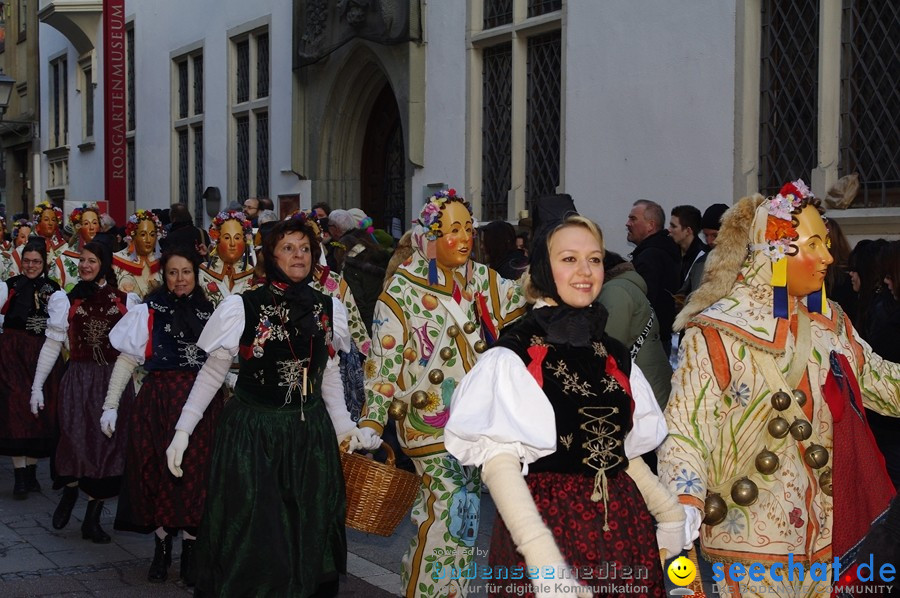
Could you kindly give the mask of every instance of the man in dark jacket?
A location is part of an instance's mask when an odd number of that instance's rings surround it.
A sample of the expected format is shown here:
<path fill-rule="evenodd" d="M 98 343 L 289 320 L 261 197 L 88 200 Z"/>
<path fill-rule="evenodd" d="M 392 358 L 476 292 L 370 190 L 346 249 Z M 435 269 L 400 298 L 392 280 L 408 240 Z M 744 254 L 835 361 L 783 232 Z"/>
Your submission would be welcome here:
<path fill-rule="evenodd" d="M 635 270 L 643 277 L 647 284 L 647 297 L 659 318 L 660 328 L 660 337 L 667 355 L 670 355 L 672 326 L 675 316 L 675 304 L 673 295 L 680 286 L 681 252 L 665 228 L 665 213 L 659 204 L 642 198 L 634 203 L 626 224 L 628 241 L 637 245 L 631 256 Z"/>

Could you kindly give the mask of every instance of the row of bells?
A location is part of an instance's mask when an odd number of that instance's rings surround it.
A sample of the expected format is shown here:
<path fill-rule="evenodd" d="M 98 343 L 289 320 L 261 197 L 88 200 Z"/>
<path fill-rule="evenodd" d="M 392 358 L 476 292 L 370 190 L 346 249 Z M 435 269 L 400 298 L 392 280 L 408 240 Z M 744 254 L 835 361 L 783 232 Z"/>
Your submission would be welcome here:
<path fill-rule="evenodd" d="M 389 418 L 399 421 L 406 417 L 408 410 L 408 406 L 406 402 L 398 398 L 394 398 L 388 409 Z M 427 405 L 428 397 L 426 391 L 418 390 L 412 394 L 410 401 L 415 408 L 422 409 Z M 439 369 L 434 369 L 428 372 L 428 381 L 435 385 L 441 384 L 444 379 L 444 372 Z M 445 362 L 453 358 L 455 351 L 450 347 L 442 347 L 439 352 L 440 358 Z M 474 349 L 476 353 L 483 353 L 487 347 L 485 341 L 479 340 L 474 343 Z M 459 335 L 460 331 L 456 325 L 451 325 L 447 330 L 448 337 L 455 338 Z M 466 333 L 471 334 L 477 329 L 477 325 L 471 321 L 465 323 L 463 327 Z"/>
<path fill-rule="evenodd" d="M 796 419 L 791 423 L 779 416 L 769 422 L 767 429 L 770 435 L 780 440 L 789 434 L 797 441 L 804 441 L 810 438 L 812 431 L 812 425 L 806 420 Z M 734 503 L 740 506 L 749 506 L 756 502 L 759 493 L 758 486 L 752 480 L 745 476 L 734 482 L 730 494 Z M 728 509 L 726 502 L 718 493 L 710 493 L 705 502 L 704 509 L 704 522 L 708 525 L 716 525 L 725 519 Z M 804 461 L 811 469 L 821 469 L 829 462 L 829 453 L 823 446 L 813 443 L 804 449 Z M 807 397 L 804 391 L 797 389 L 791 395 L 783 391 L 775 392 L 771 399 L 772 406 L 778 411 L 784 411 L 790 407 L 792 400 L 796 400 L 801 407 L 806 403 Z M 756 470 L 765 475 L 769 475 L 777 471 L 780 464 L 778 456 L 767 448 L 756 456 L 755 463 Z M 827 467 L 819 475 L 819 483 L 822 490 L 827 496 L 832 496 L 832 469 Z"/>

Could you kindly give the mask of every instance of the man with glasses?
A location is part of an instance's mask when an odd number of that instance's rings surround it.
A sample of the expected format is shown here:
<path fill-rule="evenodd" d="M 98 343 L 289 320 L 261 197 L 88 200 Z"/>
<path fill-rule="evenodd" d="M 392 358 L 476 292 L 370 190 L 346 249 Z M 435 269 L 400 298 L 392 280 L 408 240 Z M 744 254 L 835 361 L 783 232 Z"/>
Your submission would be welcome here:
<path fill-rule="evenodd" d="M 259 200 L 256 198 L 247 198 L 243 204 L 243 211 L 248 220 L 250 220 L 254 229 L 258 226 L 257 222 L 259 211 Z"/>

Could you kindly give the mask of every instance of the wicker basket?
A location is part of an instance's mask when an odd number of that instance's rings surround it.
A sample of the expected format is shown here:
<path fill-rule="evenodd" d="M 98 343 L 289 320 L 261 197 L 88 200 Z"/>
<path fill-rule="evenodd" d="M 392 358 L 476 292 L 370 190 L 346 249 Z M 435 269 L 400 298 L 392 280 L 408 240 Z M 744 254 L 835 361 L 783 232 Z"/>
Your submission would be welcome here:
<path fill-rule="evenodd" d="M 388 444 L 384 442 L 383 447 L 387 454 L 387 463 L 381 463 L 365 456 L 341 451 L 341 461 L 346 486 L 347 502 L 346 525 L 357 530 L 383 536 L 391 536 L 398 525 L 411 507 L 421 480 L 417 475 L 395 467 L 395 454 Z"/>

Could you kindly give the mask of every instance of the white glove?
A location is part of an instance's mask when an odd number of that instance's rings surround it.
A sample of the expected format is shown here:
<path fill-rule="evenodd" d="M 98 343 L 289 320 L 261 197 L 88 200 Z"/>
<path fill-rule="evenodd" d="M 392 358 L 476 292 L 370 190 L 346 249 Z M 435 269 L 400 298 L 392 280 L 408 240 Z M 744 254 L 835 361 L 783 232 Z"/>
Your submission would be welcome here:
<path fill-rule="evenodd" d="M 564 569 L 570 568 L 565 562 L 561 562 L 554 567 L 554 578 L 545 580 L 541 578 L 532 581 L 536 598 L 561 598 L 565 597 L 569 598 L 573 596 L 580 598 L 593 598 L 593 593 L 590 589 L 581 584 L 571 576 L 564 579 L 560 579 L 560 572 Z"/>
<path fill-rule="evenodd" d="M 335 357 L 328 361 L 323 377 L 321 389 L 322 396 L 328 413 L 334 427 L 338 443 L 339 444 L 355 430 L 356 426 L 350 415 L 344 398 L 343 385 L 340 374 L 339 358 Z"/>
<path fill-rule="evenodd" d="M 353 452 L 357 450 L 373 451 L 378 449 L 383 442 L 381 438 L 372 428 L 366 427 L 354 429 L 350 436 L 350 440 L 348 452 Z"/>
<path fill-rule="evenodd" d="M 684 524 L 684 531 L 687 542 L 684 546 L 684 550 L 691 550 L 693 543 L 699 537 L 703 514 L 697 507 L 687 505 L 683 505 L 686 517 Z"/>
<path fill-rule="evenodd" d="M 181 415 L 174 429 L 183 431 L 190 435 L 203 416 L 206 409 L 222 385 L 231 365 L 231 359 L 220 358 L 214 354 L 210 354 L 197 376 L 193 386 L 182 410 Z"/>
<path fill-rule="evenodd" d="M 657 525 L 657 531 L 656 533 L 658 546 L 662 557 L 666 560 L 676 556 L 681 552 L 685 544 L 685 534 L 684 525 L 679 521 L 671 521 L 667 522 L 659 522 Z"/>
<path fill-rule="evenodd" d="M 33 382 L 30 402 L 31 412 L 35 415 L 44 408 L 44 402 L 43 387 L 56 362 L 62 347 L 62 342 L 50 338 L 46 338 L 42 346 L 38 359 L 36 367 L 35 377 Z"/>
<path fill-rule="evenodd" d="M 167 462 L 168 468 L 173 475 L 179 478 L 183 476 L 183 471 L 181 467 L 183 456 L 189 444 L 189 434 L 181 430 L 176 430 L 173 439 L 166 451 Z"/>
<path fill-rule="evenodd" d="M 117 409 L 104 409 L 100 419 L 100 427 L 102 432 L 110 439 L 115 432 L 117 419 Z"/>
<path fill-rule="evenodd" d="M 138 365 L 137 360 L 133 357 L 124 353 L 120 353 L 116 361 L 112 372 L 103 406 L 104 410 L 114 410 L 118 409 L 121 396 L 123 392 L 132 378 L 132 374 Z"/>

